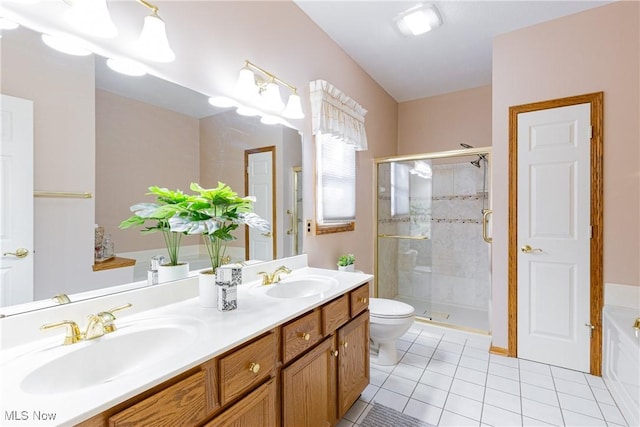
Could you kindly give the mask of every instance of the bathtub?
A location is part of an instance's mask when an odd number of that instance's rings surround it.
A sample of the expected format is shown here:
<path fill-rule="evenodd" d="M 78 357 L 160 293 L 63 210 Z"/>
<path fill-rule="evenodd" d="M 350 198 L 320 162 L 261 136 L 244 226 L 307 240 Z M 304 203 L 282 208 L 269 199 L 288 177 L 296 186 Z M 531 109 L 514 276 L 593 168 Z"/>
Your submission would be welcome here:
<path fill-rule="evenodd" d="M 603 378 L 613 397 L 630 426 L 640 426 L 640 337 L 636 336 L 633 326 L 635 319 L 640 317 L 640 311 L 636 309 L 609 305 L 605 305 L 603 312 Z"/>

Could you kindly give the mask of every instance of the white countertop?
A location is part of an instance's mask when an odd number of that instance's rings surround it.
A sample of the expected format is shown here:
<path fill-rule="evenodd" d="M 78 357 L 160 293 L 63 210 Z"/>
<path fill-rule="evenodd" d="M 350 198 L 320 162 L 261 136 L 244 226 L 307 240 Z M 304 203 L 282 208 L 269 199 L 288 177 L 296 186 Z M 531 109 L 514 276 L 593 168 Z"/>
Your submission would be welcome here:
<path fill-rule="evenodd" d="M 373 275 L 361 273 L 350 273 L 307 267 L 294 270 L 290 277 L 305 275 L 328 276 L 337 280 L 338 285 L 323 294 L 302 298 L 283 299 L 270 297 L 264 294 L 265 287 L 259 287 L 259 282 L 251 282 L 238 287 L 238 309 L 227 312 L 221 312 L 214 308 L 201 308 L 197 297 L 127 316 L 124 311 L 116 321 L 118 331 L 98 339 L 65 346 L 61 345 L 62 334 L 4 350 L 0 362 L 1 387 L 0 404 L 0 426 L 74 425 L 231 349 L 275 327 L 333 299 L 371 280 Z M 197 326 L 197 335 L 179 350 L 171 349 L 171 354 L 158 354 L 149 359 L 151 363 L 136 367 L 132 373 L 120 376 L 112 381 L 86 387 L 73 391 L 50 394 L 34 394 L 23 390 L 22 382 L 26 374 L 45 363 L 83 346 L 93 345 L 104 338 L 135 329 L 138 325 L 153 322 L 171 321 L 184 319 Z M 37 419 L 45 414 L 55 415 L 55 420 Z M 99 365 L 101 360 L 85 361 Z M 99 356 L 109 358 L 109 353 Z M 140 355 L 131 355 L 135 360 Z"/>

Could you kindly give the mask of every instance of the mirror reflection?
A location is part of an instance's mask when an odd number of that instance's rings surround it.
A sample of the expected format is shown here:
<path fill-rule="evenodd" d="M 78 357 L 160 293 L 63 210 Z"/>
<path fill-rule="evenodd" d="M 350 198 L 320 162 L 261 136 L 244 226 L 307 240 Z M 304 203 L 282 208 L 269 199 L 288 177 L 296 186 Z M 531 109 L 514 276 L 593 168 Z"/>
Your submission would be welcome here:
<path fill-rule="evenodd" d="M 130 215 L 129 207 L 136 203 L 154 201 L 146 193 L 151 185 L 188 191 L 191 182 L 214 188 L 220 180 L 240 194 L 248 194 L 247 153 L 261 149 L 270 149 L 273 173 L 266 185 L 271 187 L 270 197 L 258 199 L 255 212 L 269 211 L 273 232 L 268 243 L 273 249 L 259 260 L 293 255 L 302 252 L 301 173 L 301 137 L 297 130 L 278 125 L 263 125 L 258 118 L 243 116 L 208 105 L 207 96 L 152 76 L 132 77 L 120 75 L 107 68 L 102 57 L 73 57 L 52 50 L 43 44 L 38 33 L 21 28 L 2 35 L 2 94 L 33 101 L 34 152 L 32 161 L 34 188 L 26 191 L 58 191 L 93 194 L 91 199 L 47 197 L 33 198 L 34 226 L 32 296 L 12 298 L 11 293 L 3 292 L 0 305 L 7 307 L 39 299 L 39 304 L 0 309 L 4 314 L 56 304 L 51 298 L 59 294 L 68 294 L 74 302 L 80 295 L 89 297 L 109 293 L 112 286 L 134 282 L 135 286 L 146 286 L 148 269 L 152 256 L 166 255 L 161 234 L 141 235 L 137 229 L 121 230 L 117 226 Z M 101 227 L 113 243 L 116 259 L 127 266 L 111 269 L 114 260 L 94 263 L 96 225 Z M 206 268 L 208 260 L 198 236 L 184 236 L 180 254 L 191 263 L 191 269 Z M 233 260 L 250 259 L 255 252 L 244 229 L 238 229 L 228 248 Z M 10 286 L 21 287 L 28 282 L 17 280 Z M 2 268 L 9 262 L 2 257 Z"/>

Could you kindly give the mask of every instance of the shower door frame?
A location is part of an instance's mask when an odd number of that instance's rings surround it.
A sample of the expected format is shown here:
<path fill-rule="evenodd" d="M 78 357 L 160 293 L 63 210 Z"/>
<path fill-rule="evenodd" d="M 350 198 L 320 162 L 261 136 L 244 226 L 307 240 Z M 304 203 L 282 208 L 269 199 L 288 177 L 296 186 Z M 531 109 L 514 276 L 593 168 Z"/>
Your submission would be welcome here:
<path fill-rule="evenodd" d="M 487 163 L 487 198 L 488 214 L 483 215 L 483 221 L 486 221 L 489 214 L 492 213 L 492 172 L 492 163 L 491 159 L 492 153 L 492 147 L 490 146 L 444 151 L 409 155 L 389 156 L 374 159 L 374 187 L 375 207 L 374 220 L 375 224 L 374 243 L 374 264 L 375 268 L 373 292 L 374 297 L 378 297 L 378 240 L 380 235 L 379 230 L 378 218 L 379 206 L 379 174 L 378 169 L 380 164 L 387 163 L 411 161 L 475 156 L 482 155 L 486 155 L 490 159 Z M 489 320 L 489 331 L 480 331 L 475 329 L 434 321 L 416 314 L 416 320 L 427 323 L 431 323 L 455 329 L 468 330 L 475 332 L 484 332 L 491 335 L 491 323 Z M 491 245 L 491 239 L 489 236 L 485 241 Z M 483 231 L 487 224 L 483 223 Z M 490 291 L 493 286 L 490 282 Z"/>

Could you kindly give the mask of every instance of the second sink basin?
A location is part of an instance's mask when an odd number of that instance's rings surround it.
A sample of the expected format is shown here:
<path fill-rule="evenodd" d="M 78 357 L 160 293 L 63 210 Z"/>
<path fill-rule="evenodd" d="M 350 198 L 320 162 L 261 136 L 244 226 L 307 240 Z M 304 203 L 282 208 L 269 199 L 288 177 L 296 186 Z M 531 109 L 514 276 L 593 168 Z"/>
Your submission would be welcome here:
<path fill-rule="evenodd" d="M 26 375 L 21 383 L 21 387 L 25 392 L 35 394 L 47 394 L 69 392 L 109 382 L 143 369 L 186 349 L 197 337 L 198 325 L 197 321 L 172 319 L 168 321 L 155 322 L 145 321 L 142 325 L 136 324 L 126 325 L 112 333 L 97 339 L 75 344 L 69 347 L 67 352 L 42 364 Z"/>
<path fill-rule="evenodd" d="M 277 298 L 301 298 L 319 295 L 332 289 L 338 285 L 338 281 L 332 277 L 312 276 L 306 276 L 299 278 L 294 278 L 286 279 L 274 285 L 271 285 L 265 293 L 269 296 Z"/>

